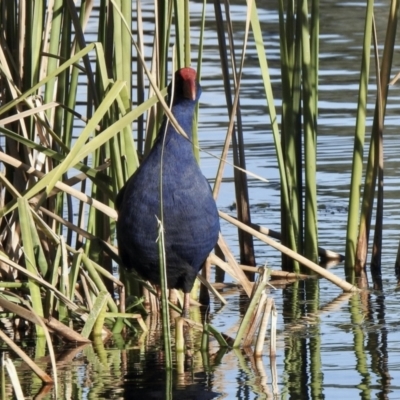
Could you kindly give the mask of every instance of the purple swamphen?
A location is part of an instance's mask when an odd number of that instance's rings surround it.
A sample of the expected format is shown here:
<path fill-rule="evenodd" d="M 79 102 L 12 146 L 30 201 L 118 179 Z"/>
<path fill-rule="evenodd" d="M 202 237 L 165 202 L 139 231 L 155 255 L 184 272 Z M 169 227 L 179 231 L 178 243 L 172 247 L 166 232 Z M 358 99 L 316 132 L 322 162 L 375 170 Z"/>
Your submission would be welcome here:
<path fill-rule="evenodd" d="M 166 262 L 168 287 L 182 290 L 185 294 L 184 299 L 183 315 L 188 318 L 190 293 L 197 275 L 217 242 L 220 229 L 218 211 L 209 184 L 200 169 L 193 153 L 191 142 L 178 133 L 171 123 L 165 118 L 153 147 L 138 169 L 130 178 L 118 194 L 116 204 L 119 216 L 117 224 L 117 236 L 120 256 L 125 267 L 136 270 L 143 278 L 154 284 L 160 284 L 158 242 L 158 222 L 156 216 L 160 219 L 160 183 L 162 183 Z M 175 73 L 174 85 L 169 85 L 169 105 L 174 116 L 191 140 L 192 134 L 192 126 L 195 107 L 201 94 L 201 87 L 196 81 L 196 72 L 191 68 L 182 68 Z M 160 178 L 161 166 L 163 176 Z"/>

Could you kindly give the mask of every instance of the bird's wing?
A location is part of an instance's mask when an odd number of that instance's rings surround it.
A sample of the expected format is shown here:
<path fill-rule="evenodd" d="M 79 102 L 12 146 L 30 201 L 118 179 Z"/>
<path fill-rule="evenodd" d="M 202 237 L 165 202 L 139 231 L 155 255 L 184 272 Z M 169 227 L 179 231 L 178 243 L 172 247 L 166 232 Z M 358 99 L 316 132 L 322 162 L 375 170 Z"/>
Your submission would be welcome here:
<path fill-rule="evenodd" d="M 115 200 L 115 207 L 118 213 L 121 210 L 124 197 L 126 190 L 132 180 L 136 179 L 136 175 L 137 176 L 140 169 L 140 166 L 129 178 L 125 183 L 118 193 Z"/>

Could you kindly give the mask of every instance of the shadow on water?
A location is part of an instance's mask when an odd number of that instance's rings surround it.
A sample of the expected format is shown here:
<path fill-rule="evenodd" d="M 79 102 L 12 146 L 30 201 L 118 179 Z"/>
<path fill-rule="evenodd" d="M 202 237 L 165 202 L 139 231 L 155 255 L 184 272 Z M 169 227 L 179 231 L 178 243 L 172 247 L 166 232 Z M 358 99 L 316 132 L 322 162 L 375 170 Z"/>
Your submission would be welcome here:
<path fill-rule="evenodd" d="M 203 400 L 214 399 L 220 397 L 221 393 L 217 393 L 212 390 L 212 376 L 205 372 L 196 372 L 198 373 L 186 372 L 183 376 L 179 376 L 173 371 L 167 371 L 160 369 L 159 371 L 155 370 L 152 373 L 147 370 L 142 371 L 141 376 L 136 376 L 132 373 L 127 374 L 125 378 L 124 388 L 125 394 L 124 398 L 128 400 L 133 392 L 141 398 L 152 399 L 176 399 Z M 149 369 L 153 369 L 156 365 L 149 365 Z"/>

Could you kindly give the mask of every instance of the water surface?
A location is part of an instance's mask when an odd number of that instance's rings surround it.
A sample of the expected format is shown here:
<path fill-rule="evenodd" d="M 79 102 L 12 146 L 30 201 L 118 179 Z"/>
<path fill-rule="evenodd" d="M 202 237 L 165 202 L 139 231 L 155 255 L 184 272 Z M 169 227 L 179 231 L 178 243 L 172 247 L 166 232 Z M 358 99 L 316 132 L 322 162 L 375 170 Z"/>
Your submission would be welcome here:
<path fill-rule="evenodd" d="M 207 358 L 194 348 L 192 361 L 187 362 L 184 374 L 166 374 L 163 365 L 159 327 L 146 336 L 126 340 L 117 336 L 104 345 L 98 344 L 78 350 L 63 349 L 66 362 L 60 363 L 61 399 L 97 399 L 164 398 L 170 384 L 175 399 L 257 399 L 266 398 L 311 399 L 400 398 L 400 371 L 399 294 L 395 291 L 394 264 L 399 237 L 398 155 L 400 151 L 398 135 L 399 117 L 399 85 L 391 88 L 384 136 L 385 156 L 385 203 L 383 249 L 383 293 L 372 292 L 363 296 L 343 296 L 341 290 L 324 280 L 296 283 L 269 289 L 278 310 L 278 348 L 275 363 L 268 358 L 268 337 L 262 360 L 255 360 L 249 351 L 223 351 L 213 342 Z M 318 138 L 318 215 L 320 246 L 344 253 L 353 141 L 365 6 L 364 2 L 326 1 L 321 4 L 321 21 Z M 241 93 L 248 170 L 269 179 L 269 184 L 249 177 L 249 191 L 253 221 L 280 232 L 280 203 L 279 180 L 274 147 L 254 44 L 250 37 Z M 228 122 L 216 39 L 215 22 L 208 18 L 204 51 L 200 121 L 200 144 L 203 149 L 219 157 Z M 278 20 L 275 2 L 259 2 L 258 6 L 278 111 L 280 99 Z M 213 299 L 209 312 L 210 322 L 220 331 L 235 336 L 243 304 L 239 290 L 234 288 L 222 291 L 229 304 L 223 307 Z M 227 165 L 218 203 L 220 209 L 235 216 L 231 206 L 235 202 L 232 169 Z M 255 240 L 257 263 L 280 269 L 280 253 Z M 231 1 L 231 12 L 238 47 L 242 41 L 246 10 L 241 1 Z M 50 398 L 28 371 L 22 371 L 25 392 L 36 398 Z M 379 1 L 375 8 L 379 39 L 383 44 L 389 1 Z M 206 176 L 212 181 L 219 161 L 205 152 L 201 155 L 201 165 Z M 222 231 L 237 256 L 237 230 L 222 221 Z M 193 43 L 198 36 L 197 28 L 202 4 L 192 1 L 191 12 L 194 26 Z M 143 1 L 144 14 L 149 21 L 147 40 L 151 42 L 152 2 Z M 374 81 L 371 77 L 367 126 L 371 127 L 374 102 Z M 344 278 L 342 264 L 331 271 Z M 88 29 L 93 35 L 97 28 L 93 23 Z M 208 15 L 212 15 L 214 5 L 208 4 Z M 193 57 L 198 53 L 194 45 Z M 397 55 L 394 64 L 398 65 L 399 60 Z"/>

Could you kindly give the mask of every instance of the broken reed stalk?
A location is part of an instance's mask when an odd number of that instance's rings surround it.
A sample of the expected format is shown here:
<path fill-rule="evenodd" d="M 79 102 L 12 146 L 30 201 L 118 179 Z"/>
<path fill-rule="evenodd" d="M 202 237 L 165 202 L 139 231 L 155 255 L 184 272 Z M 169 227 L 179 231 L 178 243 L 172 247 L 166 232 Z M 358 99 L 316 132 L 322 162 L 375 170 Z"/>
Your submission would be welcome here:
<path fill-rule="evenodd" d="M 271 331 L 270 340 L 270 358 L 276 358 L 276 345 L 277 337 L 276 333 L 277 329 L 277 317 L 278 319 L 277 311 L 276 309 L 274 300 L 272 298 L 271 313 L 271 320 L 270 333 Z"/>
<path fill-rule="evenodd" d="M 20 347 L 15 344 L 13 340 L 8 337 L 1 329 L 0 331 L 0 337 L 10 348 L 13 351 L 23 360 L 44 383 L 53 383 L 53 379 L 45 372 L 35 363 L 31 359 Z"/>
<path fill-rule="evenodd" d="M 243 347 L 248 347 L 252 345 L 256 332 L 260 325 L 260 323 L 263 319 L 264 312 L 267 299 L 267 294 L 263 291 L 260 298 L 257 302 L 258 303 L 252 315 L 251 322 L 248 326 L 246 334 L 243 341 Z"/>
<path fill-rule="evenodd" d="M 258 309 L 259 307 L 261 318 L 261 322 L 259 325 L 259 330 L 257 336 L 254 352 L 254 356 L 261 356 L 265 339 L 266 332 L 268 324 L 269 314 L 267 311 L 269 298 L 267 296 L 265 292 L 263 293 Z"/>
<path fill-rule="evenodd" d="M 270 357 L 276 357 L 276 330 L 277 314 L 274 301 L 272 298 L 267 298 L 264 309 L 263 317 L 257 337 L 254 353 L 254 357 L 261 357 L 265 340 L 266 333 L 268 325 L 268 322 L 271 315 L 270 334 Z M 272 310 L 272 315 L 270 314 Z"/>
<path fill-rule="evenodd" d="M 278 250 L 282 253 L 287 255 L 300 263 L 328 280 L 334 284 L 339 287 L 344 291 L 349 292 L 356 292 L 360 290 L 353 285 L 336 276 L 318 265 L 297 253 L 291 250 L 285 246 L 277 242 L 265 235 L 258 232 L 254 229 L 238 221 L 234 218 L 223 212 L 219 211 L 220 217 L 240 228 L 246 230 L 260 240 L 268 244 Z"/>
<path fill-rule="evenodd" d="M 251 343 L 253 334 L 258 327 L 260 311 L 259 307 L 260 301 L 264 293 L 265 288 L 268 283 L 267 281 L 268 275 L 266 270 L 265 273 L 260 275 L 258 280 L 253 290 L 250 302 L 241 322 L 233 345 L 234 348 L 238 348 L 243 340 L 243 347 L 249 346 Z M 249 341 L 248 337 L 252 337 Z"/>
<path fill-rule="evenodd" d="M 214 288 L 214 286 L 200 274 L 198 274 L 197 277 L 204 286 L 204 287 L 208 289 L 208 291 L 212 293 L 223 305 L 227 304 L 227 302 L 225 298 Z"/>
<path fill-rule="evenodd" d="M 253 283 L 249 281 L 249 280 L 245 274 L 240 268 L 235 258 L 226 243 L 222 235 L 220 233 L 218 241 L 218 245 L 220 249 L 226 258 L 229 263 L 226 263 L 217 257 L 221 264 L 215 264 L 227 272 L 241 283 L 246 294 L 250 297 L 252 291 Z M 211 254 L 211 257 L 215 256 L 215 254 Z M 212 259 L 210 263 L 213 263 Z"/>

